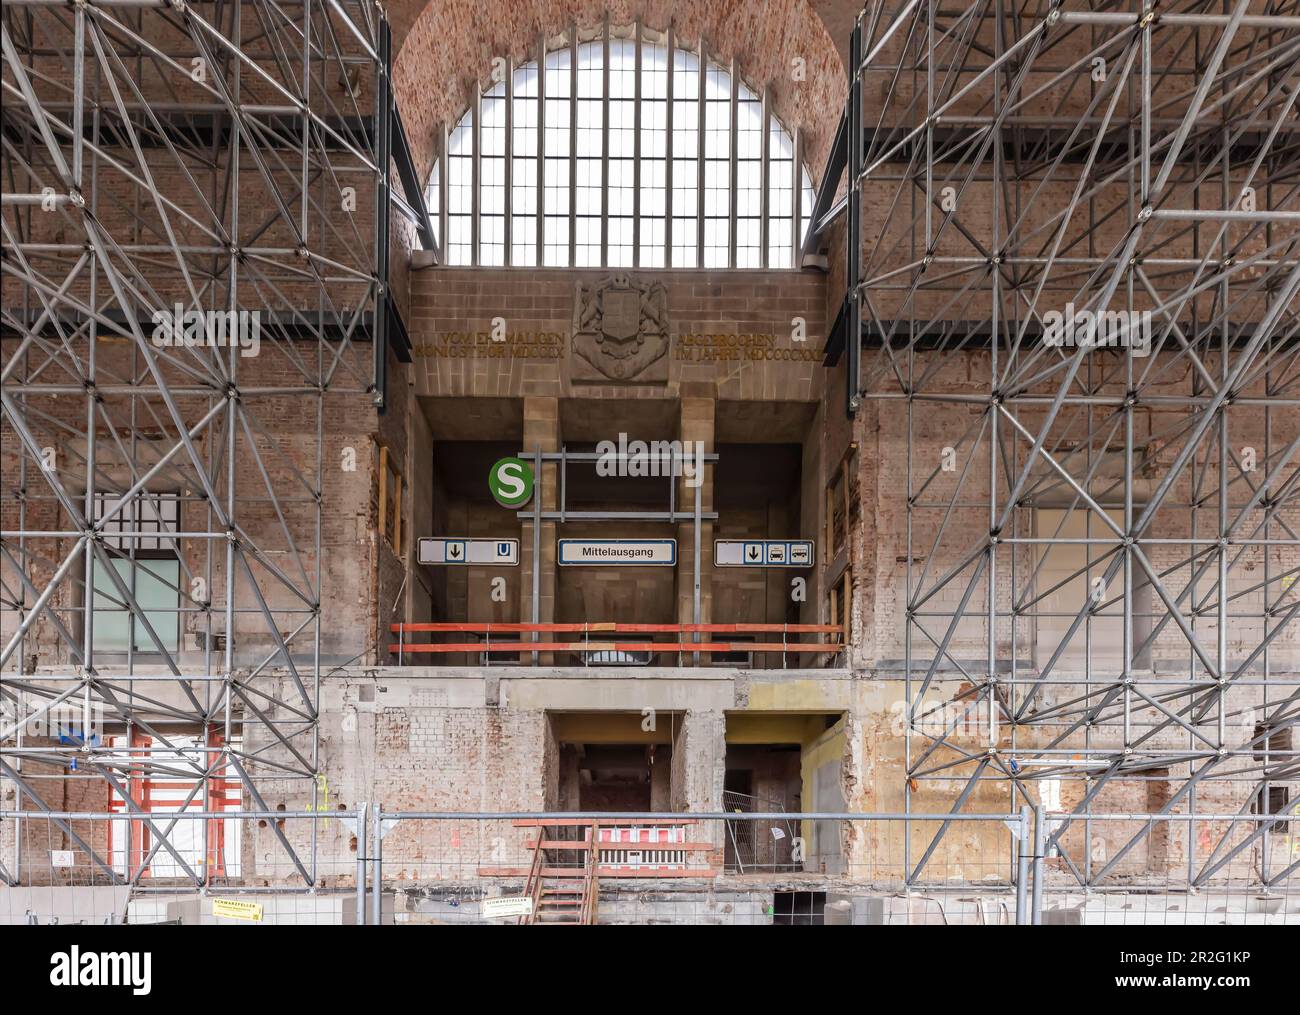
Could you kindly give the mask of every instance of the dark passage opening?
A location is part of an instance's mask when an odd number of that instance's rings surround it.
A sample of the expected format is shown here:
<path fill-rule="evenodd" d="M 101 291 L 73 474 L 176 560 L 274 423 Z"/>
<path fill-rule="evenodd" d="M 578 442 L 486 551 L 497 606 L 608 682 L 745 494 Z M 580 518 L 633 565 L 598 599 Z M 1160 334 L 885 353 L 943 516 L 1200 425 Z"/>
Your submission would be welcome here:
<path fill-rule="evenodd" d="M 774 893 L 772 918 L 773 925 L 823 925 L 826 899 L 826 892 L 798 891 Z"/>

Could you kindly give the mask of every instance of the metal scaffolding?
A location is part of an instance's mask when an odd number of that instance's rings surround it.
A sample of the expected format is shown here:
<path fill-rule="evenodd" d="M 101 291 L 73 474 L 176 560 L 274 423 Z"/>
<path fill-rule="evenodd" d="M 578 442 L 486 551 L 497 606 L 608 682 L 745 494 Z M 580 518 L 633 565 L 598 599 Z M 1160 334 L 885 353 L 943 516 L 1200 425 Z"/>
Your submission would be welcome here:
<path fill-rule="evenodd" d="M 1106 886 L 1140 846 L 1198 886 L 1249 860 L 1254 886 L 1281 886 L 1300 869 L 1283 814 L 1294 813 L 1300 769 L 1297 643 L 1300 507 L 1300 10 L 1294 2 L 1038 3 L 872 0 L 853 28 L 847 113 L 847 404 L 850 415 L 870 413 L 880 429 L 882 492 L 906 469 L 906 538 L 898 542 L 903 658 L 885 669 L 905 687 L 908 709 L 905 787 L 908 810 L 959 812 L 1046 802 L 1067 814 L 1044 831 L 1068 884 Z M 1139 815 L 1102 848 L 1100 812 Z M 918 827 L 917 852 L 928 857 L 945 834 Z M 1140 814 L 1189 816 L 1177 832 Z M 1154 840 L 1154 829 L 1181 839 L 1186 855 Z M 1196 820 L 1214 811 L 1240 814 L 1239 821 Z"/>
<path fill-rule="evenodd" d="M 197 886 L 222 875 L 215 824 L 205 817 L 197 851 L 176 839 L 187 826 L 165 810 L 221 811 L 245 802 L 264 812 L 270 781 L 320 810 L 317 720 L 327 621 L 322 605 L 322 528 L 329 511 L 326 406 L 383 404 L 375 383 L 385 348 L 390 111 L 388 26 L 380 7 L 360 0 L 77 0 L 13 0 L 3 12 L 3 456 L 0 573 L 4 628 L 0 698 L 0 781 L 18 789 L 15 805 L 36 815 L 64 810 L 71 793 L 90 810 L 118 807 L 127 840 L 109 848 L 83 825 L 51 818 L 106 883 L 135 885 L 164 856 Z M 303 885 L 317 885 L 316 827 L 293 843 L 274 820 L 268 828 Z M 152 812 L 142 786 L 166 781 L 178 797 Z M 8 822 L 19 866 L 24 821 Z M 0 869 L 5 882 L 20 884 L 23 871 Z"/>

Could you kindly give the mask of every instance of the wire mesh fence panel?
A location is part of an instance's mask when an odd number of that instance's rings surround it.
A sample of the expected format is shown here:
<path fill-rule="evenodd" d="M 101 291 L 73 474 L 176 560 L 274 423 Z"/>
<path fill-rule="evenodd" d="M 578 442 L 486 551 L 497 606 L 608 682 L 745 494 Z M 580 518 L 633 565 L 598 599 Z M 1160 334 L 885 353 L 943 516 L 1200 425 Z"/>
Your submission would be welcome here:
<path fill-rule="evenodd" d="M 180 812 L 169 814 L 0 811 L 0 924 L 439 924 L 1008 925 L 1017 923 L 1127 925 L 1300 925 L 1295 822 L 1247 815 L 1073 815 L 1060 813 L 880 815 L 793 812 L 647 813 L 368 813 L 365 808 L 343 812 Z M 782 865 L 734 864 L 736 843 L 756 844 L 773 829 L 786 830 Z"/>
<path fill-rule="evenodd" d="M 1045 817 L 1041 869 L 1044 923 L 1207 925 L 1226 924 L 1300 925 L 1300 816 L 1282 821 L 1279 816 L 1243 814 L 1083 815 L 1050 814 Z"/>
<path fill-rule="evenodd" d="M 384 814 L 381 875 L 384 911 L 396 923 L 796 924 L 939 923 L 1010 924 L 1028 919 L 1028 902 L 1020 896 L 1022 842 L 1028 842 L 1029 818 L 1019 815 L 971 815 L 894 818 L 840 814 L 730 811 L 716 814 L 554 813 L 496 815 Z M 777 849 L 759 852 L 768 839 Z"/>
<path fill-rule="evenodd" d="M 358 830 L 367 824 L 357 811 L 304 814 L 300 812 L 192 812 L 80 813 L 5 812 L 0 818 L 0 852 L 4 882 L 0 887 L 0 924 L 350 924 L 358 922 L 366 876 Z"/>
<path fill-rule="evenodd" d="M 743 873 L 761 870 L 773 871 L 794 869 L 793 853 L 796 834 L 793 824 L 787 818 L 781 817 L 766 821 L 744 820 L 729 820 L 726 824 L 726 841 L 725 868 L 728 873 Z M 764 796 L 731 791 L 723 791 L 723 808 L 730 813 L 747 813 L 760 812 L 779 813 L 785 810 L 781 802 Z"/>

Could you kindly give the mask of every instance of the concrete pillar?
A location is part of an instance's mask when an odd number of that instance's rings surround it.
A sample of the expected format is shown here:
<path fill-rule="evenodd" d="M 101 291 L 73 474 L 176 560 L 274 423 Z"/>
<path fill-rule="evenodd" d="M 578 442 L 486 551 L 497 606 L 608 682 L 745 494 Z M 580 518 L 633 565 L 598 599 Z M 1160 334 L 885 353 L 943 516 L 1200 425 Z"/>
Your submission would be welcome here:
<path fill-rule="evenodd" d="M 682 711 L 672 747 L 672 806 L 674 811 L 720 811 L 723 807 L 723 781 L 727 771 L 727 717 L 720 711 Z"/>
<path fill-rule="evenodd" d="M 681 712 L 673 746 L 672 767 L 672 809 L 676 812 L 721 812 L 725 777 L 726 752 L 725 733 L 725 714 L 719 710 Z M 698 835 L 716 847 L 715 863 L 721 866 L 724 834 L 721 821 L 699 825 Z"/>
<path fill-rule="evenodd" d="M 694 452 L 694 441 L 702 441 L 704 454 L 714 453 L 716 402 L 711 388 L 706 396 L 683 392 L 680 404 L 679 438 L 683 443 L 683 451 Z M 695 587 L 694 583 L 695 531 L 693 522 L 681 522 L 677 527 L 678 554 L 677 577 L 677 622 L 683 624 L 695 623 Z M 700 527 L 700 623 L 712 623 L 712 596 L 711 584 L 714 525 L 706 520 Z M 698 480 L 702 512 L 713 511 L 713 467 L 706 466 Z M 684 475 L 677 480 L 678 511 L 693 511 L 697 490 Z"/>
<path fill-rule="evenodd" d="M 521 526 L 520 575 L 523 585 L 519 601 L 522 607 L 520 621 L 529 624 L 535 619 L 539 623 L 554 623 L 556 587 L 556 525 L 552 520 L 540 523 L 539 559 L 534 560 L 534 522 L 526 519 Z M 560 446 L 559 399 L 552 396 L 529 396 L 524 398 L 524 413 L 522 450 L 530 457 L 535 451 L 550 452 L 558 451 Z M 558 504 L 558 466 L 554 463 L 545 463 L 535 480 L 534 500 L 527 507 L 532 508 L 539 503 L 542 511 L 555 511 Z M 553 660 L 552 654 L 544 653 L 539 656 L 539 664 L 549 665 Z M 550 635 L 539 635 L 537 640 L 552 640 Z M 534 598 L 538 606 L 534 612 Z"/>

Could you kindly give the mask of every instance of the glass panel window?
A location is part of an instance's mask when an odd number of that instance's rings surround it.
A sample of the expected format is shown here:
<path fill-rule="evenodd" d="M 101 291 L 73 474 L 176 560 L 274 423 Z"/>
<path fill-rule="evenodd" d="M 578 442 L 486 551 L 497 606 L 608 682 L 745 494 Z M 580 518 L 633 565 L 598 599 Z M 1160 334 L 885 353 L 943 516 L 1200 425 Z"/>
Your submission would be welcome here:
<path fill-rule="evenodd" d="M 721 67 L 711 66 L 706 72 L 704 135 L 704 267 L 728 267 L 730 262 L 731 172 L 731 75 Z"/>
<path fill-rule="evenodd" d="M 736 179 L 736 268 L 762 268 L 761 232 L 762 188 L 763 105 L 760 97 L 741 83 L 738 90 L 736 133 L 737 166 Z"/>
<path fill-rule="evenodd" d="M 762 94 L 734 79 L 728 67 L 702 61 L 698 53 L 670 47 L 668 39 L 647 31 L 639 41 L 618 28 L 609 36 L 558 45 L 541 59 L 513 68 L 509 89 L 499 82 L 481 96 L 477 145 L 472 109 L 455 126 L 428 182 L 428 208 L 447 264 L 492 265 L 578 267 L 792 267 L 798 235 L 806 235 L 813 201 L 812 180 L 796 162 L 792 136 L 766 110 Z"/>
<path fill-rule="evenodd" d="M 472 264 L 473 166 L 473 113 L 471 109 L 452 132 L 449 141 L 447 161 L 448 181 L 448 238 L 446 255 L 448 264 L 463 265 Z"/>
<path fill-rule="evenodd" d="M 636 94 L 635 67 L 636 63 L 635 44 L 628 39 L 611 39 L 609 45 L 610 62 L 609 89 L 608 187 L 609 242 L 607 252 L 607 263 L 611 266 L 631 266 L 633 262 L 633 217 L 635 212 Z"/>
<path fill-rule="evenodd" d="M 805 168 L 801 171 L 802 189 L 801 205 L 802 227 L 800 242 L 803 243 L 807 238 L 816 197 L 811 178 Z"/>
<path fill-rule="evenodd" d="M 768 221 L 769 225 L 768 248 L 768 266 L 772 268 L 787 268 L 792 266 L 794 169 L 794 148 L 792 140 L 776 119 L 772 117 L 768 133 Z"/>
<path fill-rule="evenodd" d="M 506 112 L 505 86 L 503 82 L 498 84 L 481 98 L 482 120 L 480 131 L 480 206 L 479 263 L 488 266 L 496 266 L 505 264 L 504 229 L 505 204 Z"/>
<path fill-rule="evenodd" d="M 645 43 L 642 47 L 641 91 L 640 154 L 639 264 L 646 267 L 663 267 L 666 263 L 666 217 L 668 102 L 668 49 L 666 44 Z"/>
<path fill-rule="evenodd" d="M 572 52 L 568 48 L 548 53 L 545 60 L 543 149 L 544 153 L 544 265 L 566 267 L 569 263 L 570 191 L 570 167 L 573 106 L 572 77 Z"/>
<path fill-rule="evenodd" d="M 540 140 L 539 79 L 536 63 L 516 68 L 512 76 L 511 209 L 511 264 L 519 266 L 535 266 L 538 262 L 538 243 L 539 183 L 538 160 Z"/>
<path fill-rule="evenodd" d="M 440 226 L 441 194 L 441 158 L 434 163 L 428 187 L 426 193 L 426 208 L 429 214 L 431 230 L 436 243 L 441 243 Z"/>
<path fill-rule="evenodd" d="M 175 495 L 140 493 L 124 503 L 109 494 L 97 494 L 94 505 L 95 520 L 103 525 L 108 568 L 98 554 L 94 560 L 91 603 L 93 612 L 93 648 L 95 652 L 150 653 L 175 653 L 179 648 L 181 596 L 181 571 L 174 540 L 168 536 L 178 530 L 179 502 Z M 134 614 L 129 605 L 133 598 L 140 612 Z"/>
<path fill-rule="evenodd" d="M 601 266 L 602 258 L 605 124 L 604 119 L 604 48 L 602 40 L 580 44 L 578 51 L 576 121 L 575 255 L 577 266 L 590 267 Z"/>

